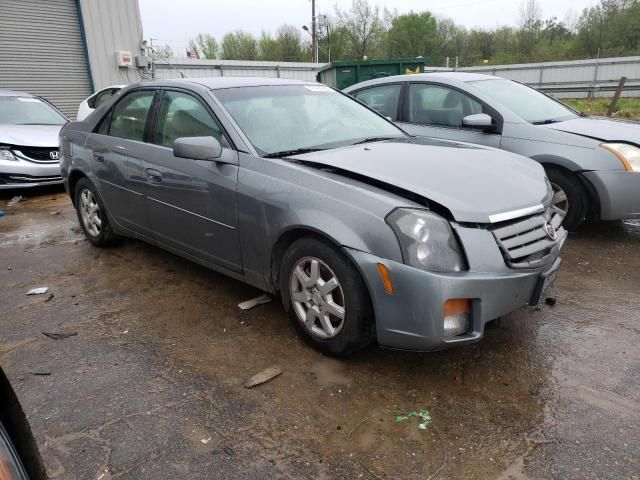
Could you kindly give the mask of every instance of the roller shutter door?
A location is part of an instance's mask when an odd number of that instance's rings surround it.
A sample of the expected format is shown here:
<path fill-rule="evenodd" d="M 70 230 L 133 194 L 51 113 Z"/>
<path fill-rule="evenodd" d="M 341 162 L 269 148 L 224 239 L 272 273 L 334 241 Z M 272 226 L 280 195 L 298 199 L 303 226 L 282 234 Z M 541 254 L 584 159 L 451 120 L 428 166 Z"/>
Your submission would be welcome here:
<path fill-rule="evenodd" d="M 42 96 L 55 105 L 69 117 L 75 119 L 80 102 L 91 94 L 87 61 L 84 49 L 77 0 L 0 0 L 0 89 L 11 89 L 24 91 Z"/>

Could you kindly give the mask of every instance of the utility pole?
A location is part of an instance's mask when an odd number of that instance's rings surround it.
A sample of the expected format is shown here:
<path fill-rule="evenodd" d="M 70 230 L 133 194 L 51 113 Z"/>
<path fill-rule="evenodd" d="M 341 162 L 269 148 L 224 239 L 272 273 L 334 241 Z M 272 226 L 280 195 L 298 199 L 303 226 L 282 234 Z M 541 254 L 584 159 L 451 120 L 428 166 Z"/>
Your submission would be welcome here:
<path fill-rule="evenodd" d="M 312 51 L 313 63 L 317 63 L 319 59 L 318 56 L 317 30 L 316 25 L 315 0 L 311 0 L 312 8 L 312 33 L 311 31 L 312 39 Z"/>

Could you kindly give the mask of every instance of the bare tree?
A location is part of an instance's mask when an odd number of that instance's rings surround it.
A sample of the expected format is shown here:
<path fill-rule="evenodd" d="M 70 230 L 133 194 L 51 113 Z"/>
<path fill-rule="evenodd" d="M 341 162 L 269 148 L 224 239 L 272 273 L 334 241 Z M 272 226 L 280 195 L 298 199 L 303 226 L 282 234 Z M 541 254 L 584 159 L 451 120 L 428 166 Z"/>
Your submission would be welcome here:
<path fill-rule="evenodd" d="M 521 0 L 519 24 L 520 30 L 520 48 L 522 56 L 529 56 L 532 52 L 537 40 L 538 34 L 542 25 L 542 12 L 537 0 Z"/>
<path fill-rule="evenodd" d="M 346 31 L 350 40 L 352 53 L 355 57 L 361 59 L 375 51 L 379 46 L 380 41 L 384 31 L 383 23 L 380 17 L 380 10 L 378 6 L 373 6 L 366 0 L 352 0 L 351 8 L 347 11 L 343 11 L 336 6 L 336 14 L 340 24 Z"/>

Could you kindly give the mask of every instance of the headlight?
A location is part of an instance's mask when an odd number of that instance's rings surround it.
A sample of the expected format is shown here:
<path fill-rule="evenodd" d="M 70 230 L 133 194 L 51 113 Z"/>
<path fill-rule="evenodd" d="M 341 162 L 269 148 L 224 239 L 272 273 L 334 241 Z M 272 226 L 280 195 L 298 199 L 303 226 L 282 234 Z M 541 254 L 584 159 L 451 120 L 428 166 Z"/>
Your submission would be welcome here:
<path fill-rule="evenodd" d="M 14 155 L 8 147 L 0 147 L 0 161 L 17 161 L 16 157 Z"/>
<path fill-rule="evenodd" d="M 455 272 L 464 270 L 466 266 L 461 249 L 448 221 L 442 217 L 430 211 L 421 209 L 399 208 L 388 215 L 386 221 L 394 231 L 400 244 L 405 264 L 425 270 L 443 272 Z"/>
<path fill-rule="evenodd" d="M 636 147 L 636 146 L 624 143 L 602 143 L 600 146 L 614 153 L 620 160 L 627 171 L 640 172 L 640 148 Z"/>

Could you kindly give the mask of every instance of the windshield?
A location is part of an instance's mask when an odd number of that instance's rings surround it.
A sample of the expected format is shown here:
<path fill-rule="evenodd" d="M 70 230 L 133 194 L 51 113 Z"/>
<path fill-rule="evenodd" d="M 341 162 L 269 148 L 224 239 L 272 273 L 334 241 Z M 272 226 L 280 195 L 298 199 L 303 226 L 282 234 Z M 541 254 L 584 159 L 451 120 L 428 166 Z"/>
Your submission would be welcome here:
<path fill-rule="evenodd" d="M 402 131 L 358 102 L 323 85 L 288 85 L 286 86 L 265 86 L 232 88 L 215 91 L 215 95 L 222 103 L 261 155 L 298 150 L 332 148 L 372 139 L 403 137 L 407 136 Z"/>
<path fill-rule="evenodd" d="M 31 97 L 7 96 L 0 96 L 0 124 L 23 125 L 64 125 L 68 120 L 48 104 L 37 98 Z"/>
<path fill-rule="evenodd" d="M 504 79 L 492 80 L 485 80 L 468 82 L 485 94 L 509 109 L 526 121 L 536 124 L 550 123 L 578 118 L 576 112 L 532 88 L 519 83 Z"/>

